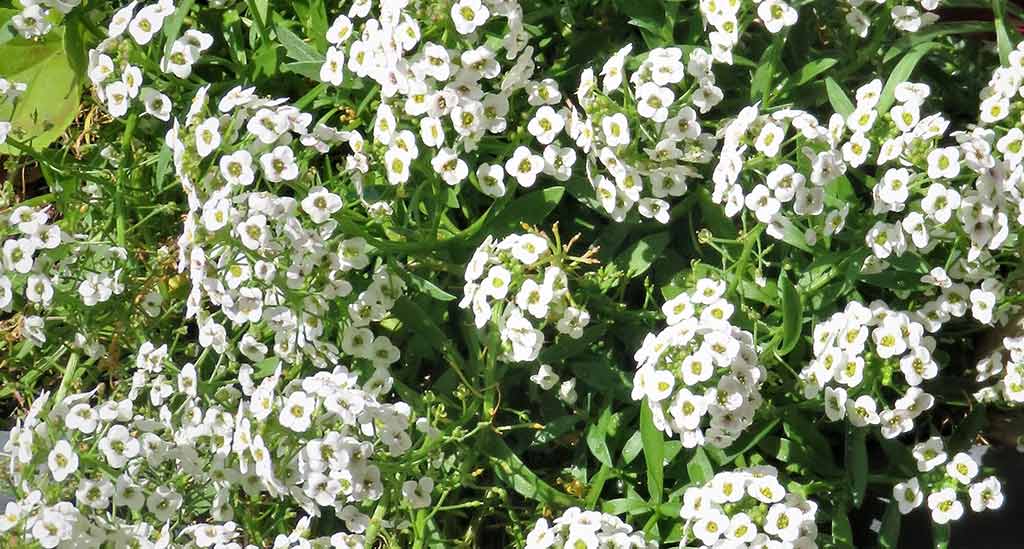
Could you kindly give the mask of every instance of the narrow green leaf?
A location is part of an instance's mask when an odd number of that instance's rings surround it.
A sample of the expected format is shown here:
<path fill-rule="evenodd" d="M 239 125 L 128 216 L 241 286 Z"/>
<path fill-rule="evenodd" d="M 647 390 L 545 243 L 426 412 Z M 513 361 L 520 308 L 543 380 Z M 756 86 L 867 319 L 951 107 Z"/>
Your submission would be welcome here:
<path fill-rule="evenodd" d="M 638 431 L 633 433 L 624 446 L 621 454 L 623 462 L 627 465 L 633 462 L 643 449 L 643 445 L 641 433 Z"/>
<path fill-rule="evenodd" d="M 880 114 L 888 112 L 894 101 L 895 88 L 900 84 L 907 81 L 910 77 L 919 61 L 932 49 L 939 45 L 934 42 L 927 42 L 914 47 L 906 54 L 895 67 L 884 85 L 878 104 L 876 108 Z"/>
<path fill-rule="evenodd" d="M 898 509 L 898 504 L 892 500 L 888 505 L 884 514 L 879 532 L 879 547 L 883 549 L 895 549 L 898 545 L 901 521 L 901 514 Z"/>
<path fill-rule="evenodd" d="M 286 71 L 301 75 L 312 80 L 320 81 L 320 71 L 324 61 L 300 61 L 285 63 L 281 65 L 281 68 Z"/>
<path fill-rule="evenodd" d="M 774 43 L 763 51 L 763 53 L 757 68 L 754 73 L 751 80 L 750 100 L 753 101 L 763 100 L 767 95 L 771 85 L 772 79 L 775 70 L 776 46 Z"/>
<path fill-rule="evenodd" d="M 852 529 L 845 508 L 835 508 L 832 513 L 832 540 L 835 547 L 847 548 L 854 549 Z"/>
<path fill-rule="evenodd" d="M 287 28 L 282 22 L 276 22 L 275 29 L 278 37 L 281 43 L 284 47 L 289 58 L 299 62 L 308 63 L 316 62 L 322 65 L 325 57 Z"/>
<path fill-rule="evenodd" d="M 184 0 L 179 3 L 174 12 L 165 22 L 162 31 L 165 38 L 164 54 L 169 55 L 173 43 L 177 38 L 186 17 L 194 4 L 194 0 Z"/>
<path fill-rule="evenodd" d="M 1007 30 L 1005 14 L 1005 8 L 1006 0 L 992 0 L 992 7 L 994 14 L 995 31 L 1000 62 L 1003 67 L 1009 65 L 1009 55 L 1013 48 Z"/>
<path fill-rule="evenodd" d="M 866 447 L 866 430 L 848 424 L 846 438 L 846 467 L 850 482 L 852 500 L 854 507 L 860 507 L 864 497 L 867 483 L 868 471 L 868 459 Z"/>
<path fill-rule="evenodd" d="M 551 486 L 535 474 L 498 435 L 490 431 L 484 431 L 480 436 L 481 440 L 478 446 L 481 452 L 489 457 L 496 477 L 503 482 L 509 484 L 516 492 L 525 497 L 549 505 L 564 507 L 578 506 L 582 503 L 578 499 Z"/>
<path fill-rule="evenodd" d="M 689 482 L 697 484 L 703 484 L 710 480 L 714 475 L 714 469 L 708 457 L 703 448 L 698 447 L 693 456 L 687 464 L 687 469 L 689 477 Z"/>
<path fill-rule="evenodd" d="M 565 187 L 557 186 L 533 192 L 517 198 L 490 220 L 487 224 L 487 233 L 499 237 L 518 231 L 522 223 L 531 224 L 540 224 L 547 216 L 560 202 L 565 192 Z"/>
<path fill-rule="evenodd" d="M 625 271 L 629 278 L 635 278 L 646 272 L 656 260 L 660 258 L 669 241 L 670 236 L 668 232 L 661 232 L 643 238 L 636 242 L 621 254 L 616 260 L 616 264 Z"/>
<path fill-rule="evenodd" d="M 781 356 L 788 354 L 799 342 L 801 331 L 803 308 L 800 297 L 796 289 L 784 271 L 780 274 L 778 283 L 779 291 L 779 299 L 782 304 L 783 323 L 781 344 L 778 351 Z"/>
<path fill-rule="evenodd" d="M 657 505 L 663 501 L 664 479 L 664 456 L 665 452 L 663 434 L 654 425 L 651 411 L 645 403 L 641 406 L 640 425 L 640 430 L 645 460 L 648 489 L 652 501 Z"/>
<path fill-rule="evenodd" d="M 854 106 L 840 85 L 830 77 L 825 78 L 826 89 L 829 101 L 835 111 L 845 117 L 854 111 Z"/>
<path fill-rule="evenodd" d="M 614 466 L 607 442 L 608 429 L 612 418 L 611 407 L 607 406 L 603 411 L 597 423 L 591 425 L 587 431 L 586 438 L 587 445 L 591 452 L 599 462 L 606 466 L 610 467 Z"/>
<path fill-rule="evenodd" d="M 822 58 L 811 61 L 805 65 L 790 77 L 793 81 L 793 86 L 799 86 L 809 82 L 819 75 L 823 73 L 837 64 L 838 60 L 834 58 Z"/>

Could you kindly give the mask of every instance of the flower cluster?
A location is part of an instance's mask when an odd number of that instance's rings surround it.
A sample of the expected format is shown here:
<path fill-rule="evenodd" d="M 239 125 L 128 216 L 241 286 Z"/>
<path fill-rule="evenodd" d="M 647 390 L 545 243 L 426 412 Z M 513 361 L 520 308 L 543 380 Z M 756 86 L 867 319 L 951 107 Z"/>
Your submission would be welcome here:
<path fill-rule="evenodd" d="M 874 6 L 869 2 L 862 0 L 845 0 L 846 15 L 845 20 L 852 32 L 862 38 L 868 37 L 871 27 L 871 21 L 878 18 L 880 13 L 887 13 L 894 27 L 903 32 L 914 33 L 935 23 L 940 17 L 934 12 L 939 8 L 940 0 L 900 0 L 894 3 L 874 2 Z"/>
<path fill-rule="evenodd" d="M 192 284 L 185 317 L 198 319 L 201 344 L 224 353 L 231 339 L 225 326 L 213 314 L 220 311 L 233 325 L 249 329 L 237 344 L 239 350 L 253 361 L 262 360 L 268 349 L 262 341 L 271 335 L 274 355 L 291 363 L 305 356 L 319 363 L 335 362 L 340 353 L 372 362 L 376 367 L 383 368 L 398 360 L 399 352 L 386 336 L 375 337 L 369 325 L 384 319 L 404 291 L 405 281 L 382 265 L 371 268 L 370 248 L 365 238 L 343 234 L 335 217 L 346 204 L 340 196 L 300 174 L 303 157 L 315 157 L 349 136 L 321 124 L 310 129 L 312 116 L 282 101 L 256 96 L 252 89 L 233 88 L 213 108 L 204 89 L 197 95 L 187 116 L 166 134 L 179 179 L 188 196 L 189 210 L 179 242 L 179 270 L 188 269 Z M 258 189 L 287 190 L 290 197 Z M 327 318 L 341 318 L 341 322 L 326 323 Z M 331 339 L 340 339 L 340 349 Z"/>
<path fill-rule="evenodd" d="M 382 215 L 393 211 L 393 199 L 406 195 L 404 188 L 420 181 L 442 181 L 453 188 L 469 181 L 487 196 L 501 197 L 508 191 L 507 175 L 523 187 L 531 187 L 543 173 L 564 181 L 574 160 L 571 149 L 563 149 L 551 143 L 565 125 L 564 116 L 551 108 L 562 100 L 554 81 L 532 82 L 534 49 L 528 46 L 522 11 L 517 2 L 487 2 L 460 0 L 443 16 L 455 30 L 440 32 L 436 24 L 423 29 L 419 21 L 424 19 L 403 2 L 355 3 L 345 15 L 338 15 L 325 34 L 329 45 L 319 77 L 333 86 L 346 87 L 349 81 L 372 82 L 379 86 L 381 99 L 376 108 L 369 144 L 357 146 L 345 161 L 345 173 L 354 180 L 369 211 Z M 542 157 L 521 142 L 515 124 L 521 113 L 539 106 L 528 128 L 544 148 Z M 517 147 L 497 150 L 483 142 L 487 136 L 516 135 Z M 489 42 L 482 30 L 492 30 L 505 39 Z M 509 69 L 501 67 L 505 60 L 514 61 Z"/>
<path fill-rule="evenodd" d="M 814 358 L 801 372 L 805 396 L 812 398 L 824 391 L 825 414 L 831 422 L 845 419 L 857 427 L 879 424 L 883 436 L 890 439 L 912 430 L 915 418 L 933 406 L 934 398 L 919 386 L 938 375 L 939 366 L 932 356 L 935 346 L 935 339 L 925 334 L 928 321 L 923 319 L 921 312 L 910 313 L 892 310 L 883 302 L 874 302 L 867 306 L 855 301 L 814 327 L 813 344 Z M 893 391 L 901 395 L 891 407 L 883 397 L 886 391 Z M 893 378 L 898 370 L 904 382 L 900 384 Z"/>
<path fill-rule="evenodd" d="M 11 24 L 20 36 L 27 39 L 37 39 L 46 35 L 54 29 L 55 14 L 66 15 L 82 3 L 82 0 L 21 0 L 22 9 L 10 19 Z"/>
<path fill-rule="evenodd" d="M 798 11 L 783 0 L 752 0 L 755 7 L 742 0 L 700 0 L 700 12 L 705 22 L 715 30 L 708 32 L 708 39 L 714 59 L 720 63 L 733 64 L 733 50 L 739 42 L 741 29 L 746 27 L 752 19 L 756 16 L 769 33 L 776 34 L 798 22 Z"/>
<path fill-rule="evenodd" d="M 527 535 L 525 549 L 587 548 L 610 547 L 625 549 L 656 549 L 659 544 L 655 541 L 646 541 L 643 531 L 637 531 L 616 516 L 595 511 L 584 511 L 576 507 L 572 507 L 550 523 L 545 519 L 539 519 Z"/>
<path fill-rule="evenodd" d="M 492 322 L 500 334 L 502 360 L 513 362 L 526 362 L 536 360 L 545 343 L 544 327 L 554 325 L 557 332 L 575 339 L 582 337 L 584 328 L 589 324 L 590 315 L 584 305 L 576 302 L 571 292 L 562 249 L 554 248 L 546 237 L 532 233 L 510 235 L 497 241 L 490 236 L 478 247 L 466 268 L 464 294 L 459 307 L 472 310 L 477 328 L 481 329 Z"/>
<path fill-rule="evenodd" d="M 703 486 L 690 486 L 684 493 L 680 515 L 686 522 L 681 547 L 715 547 L 724 546 L 741 548 L 770 547 L 787 547 L 816 548 L 817 528 L 815 522 L 817 504 L 796 493 L 788 493 L 779 481 L 777 470 L 769 465 L 717 474 Z"/>
<path fill-rule="evenodd" d="M 167 55 L 159 62 L 162 74 L 144 73 L 140 65 L 145 64 L 143 49 L 154 40 L 163 27 L 165 20 L 174 13 L 175 7 L 170 0 L 162 0 L 137 9 L 137 2 L 133 2 L 115 12 L 108 25 L 108 37 L 88 53 L 88 75 L 98 98 L 103 101 L 109 114 L 117 118 L 127 114 L 134 100 L 141 101 L 145 114 L 166 122 L 171 118 L 172 100 L 160 90 L 166 87 L 158 80 L 166 73 L 181 79 L 187 78 L 191 73 L 193 64 L 199 59 L 200 54 L 213 44 L 213 36 L 197 30 L 188 30 L 170 46 Z M 143 86 L 146 77 L 159 79 L 150 86 Z"/>
<path fill-rule="evenodd" d="M 638 368 L 634 376 L 632 398 L 643 401 L 651 411 L 655 426 L 669 435 L 679 435 L 685 448 L 691 448 L 707 443 L 720 448 L 728 447 L 752 421 L 762 401 L 759 389 L 765 379 L 766 373 L 759 363 L 753 335 L 732 325 L 730 321 L 734 308 L 724 297 L 726 286 L 724 281 L 705 278 L 697 281 L 695 290 L 678 294 L 661 307 L 669 325 L 658 334 L 648 333 L 635 356 Z M 710 417 L 709 425 L 704 425 L 705 415 Z"/>
<path fill-rule="evenodd" d="M 69 298 L 89 308 L 106 302 L 126 291 L 121 267 L 128 256 L 123 248 L 95 242 L 84 242 L 62 231 L 52 218 L 55 213 L 51 206 L 35 207 L 22 205 L 13 209 L 5 219 L 0 220 L 0 311 L 21 313 L 19 334 L 37 347 L 46 343 L 46 313 L 54 310 Z M 98 358 L 105 352 L 92 337 L 80 332 L 75 336 L 74 347 L 86 349 L 89 357 Z M 80 313 L 63 315 L 66 324 L 77 325 L 88 332 L 94 328 Z"/>
<path fill-rule="evenodd" d="M 960 452 L 949 458 L 941 438 L 933 437 L 914 446 L 913 453 L 918 470 L 922 474 L 895 485 L 893 492 L 893 498 L 902 514 L 907 514 L 926 501 L 934 523 L 943 524 L 961 519 L 965 508 L 957 496 L 965 492 L 969 497 L 969 507 L 975 512 L 999 509 L 1004 499 L 999 480 L 993 476 L 978 480 L 980 464 L 971 454 Z"/>
<path fill-rule="evenodd" d="M 1002 348 L 992 352 L 978 361 L 975 368 L 976 372 L 975 380 L 979 383 L 983 383 L 995 377 L 996 382 L 981 388 L 974 396 L 980 401 L 985 402 L 1002 400 L 1013 405 L 1019 405 L 1024 402 L 1024 336 L 1008 336 L 1001 340 Z M 1019 322 L 1011 326 L 1020 326 Z"/>
<path fill-rule="evenodd" d="M 600 70 L 600 81 L 590 67 L 583 72 L 576 95 L 583 112 L 573 109 L 566 126 L 567 133 L 585 157 L 587 175 L 603 211 L 620 223 L 635 206 L 641 215 L 667 224 L 670 219 L 670 203 L 666 200 L 686 193 L 688 179 L 700 177 L 695 165 L 709 162 L 717 142 L 713 136 L 702 131 L 697 112 L 705 113 L 724 98 L 722 92 L 716 85 L 709 55 L 701 49 L 693 50 L 686 59 L 680 48 L 659 48 L 648 52 L 637 70 L 627 76 L 626 63 L 636 58 L 630 56 L 633 46 L 627 45 L 610 58 Z M 693 79 L 684 85 L 687 76 Z"/>
<path fill-rule="evenodd" d="M 118 545 L 224 547 L 241 536 L 236 519 L 251 525 L 254 517 L 236 517 L 236 511 L 251 513 L 276 500 L 287 500 L 315 519 L 326 508 L 332 509 L 351 533 L 337 533 L 338 547 L 355 547 L 370 518 L 362 511 L 389 490 L 396 490 L 399 479 L 383 474 L 377 462 L 403 454 L 412 444 L 408 431 L 412 410 L 404 403 L 389 404 L 381 400 L 390 390 L 392 379 L 376 374 L 361 384 L 357 375 L 342 367 L 285 383 L 279 367 L 270 375 L 247 368 L 228 376 L 222 365 L 172 364 L 165 348 L 146 343 L 136 357 L 136 374 L 129 393 L 97 402 L 93 392 L 72 395 L 50 404 L 46 393 L 35 401 L 29 414 L 16 425 L 4 450 L 10 454 L 10 472 L 18 500 L 8 505 L 0 527 L 8 538 L 50 547 Z M 206 386 L 216 382 L 215 393 Z"/>

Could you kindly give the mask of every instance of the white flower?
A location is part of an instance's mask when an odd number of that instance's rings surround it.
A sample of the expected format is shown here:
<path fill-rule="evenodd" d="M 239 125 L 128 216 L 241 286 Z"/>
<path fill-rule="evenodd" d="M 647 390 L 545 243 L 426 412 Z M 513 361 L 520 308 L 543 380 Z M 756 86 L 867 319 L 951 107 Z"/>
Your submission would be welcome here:
<path fill-rule="evenodd" d="M 777 155 L 785 137 L 785 130 L 780 126 L 771 122 L 766 122 L 754 143 L 754 148 L 769 158 Z"/>
<path fill-rule="evenodd" d="M 120 468 L 124 467 L 128 460 L 139 455 L 140 449 L 140 444 L 138 440 L 133 437 L 124 425 L 113 425 L 100 441 L 99 446 L 105 457 L 108 464 L 115 468 Z"/>
<path fill-rule="evenodd" d="M 605 138 L 606 144 L 610 147 L 615 147 L 621 145 L 628 145 L 630 142 L 630 131 L 628 121 L 625 115 L 621 113 L 617 113 L 602 118 L 601 125 Z"/>
<path fill-rule="evenodd" d="M 880 418 L 877 412 L 877 405 L 875 400 L 869 395 L 863 395 L 855 399 L 846 400 L 847 416 L 851 424 L 856 427 L 864 427 L 868 425 L 875 425 L 880 422 Z"/>
<path fill-rule="evenodd" d="M 919 506 L 923 502 L 924 496 L 917 478 L 912 478 L 907 481 L 896 484 L 893 490 L 893 499 L 897 502 L 900 514 L 907 514 L 911 511 Z"/>
<path fill-rule="evenodd" d="M 205 158 L 220 146 L 221 140 L 219 129 L 220 122 L 218 118 L 210 117 L 197 126 L 195 132 L 197 152 L 201 158 Z"/>
<path fill-rule="evenodd" d="M 947 456 L 941 438 L 937 437 L 932 437 L 925 442 L 917 444 L 913 449 L 913 454 L 917 462 L 917 467 L 920 472 L 927 472 L 946 462 Z"/>
<path fill-rule="evenodd" d="M 451 7 L 451 16 L 457 31 L 461 34 L 469 34 L 473 32 L 480 26 L 485 24 L 490 15 L 489 9 L 478 0 L 460 0 Z"/>
<path fill-rule="evenodd" d="M 790 507 L 783 503 L 776 503 L 771 506 L 765 519 L 764 530 L 768 534 L 777 536 L 784 541 L 793 542 L 799 538 L 801 525 L 803 524 L 803 514 L 798 508 Z"/>
<path fill-rule="evenodd" d="M 541 285 L 532 279 L 527 279 L 522 284 L 519 292 L 516 297 L 516 305 L 521 309 L 525 310 L 538 319 L 543 319 L 547 316 L 550 302 L 554 296 L 550 288 Z"/>
<path fill-rule="evenodd" d="M 944 488 L 929 495 L 927 499 L 928 506 L 931 510 L 932 520 L 936 523 L 941 525 L 960 518 L 963 513 L 963 506 L 957 499 L 956 492 L 951 488 Z"/>
<path fill-rule="evenodd" d="M 948 474 L 962 484 L 968 485 L 978 473 L 978 464 L 971 456 L 962 452 L 956 454 L 951 461 L 946 464 L 946 470 Z"/>
<path fill-rule="evenodd" d="M 321 186 L 310 189 L 309 194 L 302 200 L 301 204 L 302 210 L 308 214 L 315 224 L 321 224 L 328 220 L 335 213 L 342 208 L 342 199 L 337 195 L 329 191 Z"/>
<path fill-rule="evenodd" d="M 894 24 L 897 28 L 906 32 L 916 32 L 922 27 L 922 19 L 918 10 L 911 6 L 897 6 L 892 8 L 891 15 Z"/>
<path fill-rule="evenodd" d="M 505 171 L 510 175 L 515 178 L 519 185 L 523 187 L 530 187 L 535 183 L 537 175 L 543 171 L 545 165 L 544 160 L 541 156 L 533 154 L 526 146 L 519 146 L 514 152 L 512 157 L 505 164 Z"/>
<path fill-rule="evenodd" d="M 783 1 L 779 0 L 763 0 L 758 7 L 757 12 L 768 31 L 774 34 L 779 32 L 785 27 L 794 25 L 798 19 L 798 12 Z"/>
<path fill-rule="evenodd" d="M 930 152 L 927 157 L 928 168 L 927 173 L 929 178 L 933 179 L 954 178 L 959 174 L 960 168 L 960 153 L 958 147 L 947 147 L 936 149 Z"/>
<path fill-rule="evenodd" d="M 505 195 L 506 189 L 504 182 L 505 173 L 502 167 L 496 164 L 483 163 L 477 169 L 476 174 L 477 182 L 481 191 L 486 195 L 497 198 Z"/>
<path fill-rule="evenodd" d="M 837 421 L 841 420 L 845 417 L 846 413 L 847 393 L 845 389 L 840 387 L 839 388 L 827 387 L 825 391 L 824 401 L 825 405 L 825 413 L 830 421 Z"/>
<path fill-rule="evenodd" d="M 511 273 L 504 267 L 500 265 L 495 265 L 489 269 L 487 275 L 480 285 L 480 290 L 485 295 L 499 300 L 504 299 L 507 294 L 511 280 Z"/>
<path fill-rule="evenodd" d="M 290 123 L 286 115 L 266 108 L 262 108 L 255 113 L 248 121 L 246 125 L 247 130 L 256 137 L 261 143 L 269 145 L 273 143 L 290 128 Z"/>
<path fill-rule="evenodd" d="M 345 60 L 344 51 L 332 45 L 327 49 L 325 61 L 321 67 L 319 75 L 321 81 L 337 86 L 341 85 L 344 79 L 344 70 Z"/>
<path fill-rule="evenodd" d="M 344 15 L 339 15 L 333 22 L 327 31 L 326 36 L 327 41 L 334 45 L 338 45 L 346 41 L 352 35 L 353 27 L 351 19 Z"/>
<path fill-rule="evenodd" d="M 957 190 L 949 189 L 938 183 L 933 183 L 928 189 L 926 195 L 922 200 L 921 205 L 923 211 L 940 224 L 945 224 L 951 218 L 952 212 L 956 210 L 960 207 L 961 197 Z"/>
<path fill-rule="evenodd" d="M 159 9 L 158 5 L 155 4 L 144 7 L 137 13 L 128 26 L 128 32 L 136 43 L 140 45 L 145 45 L 149 43 L 155 33 L 160 30 L 164 22 L 164 18 Z"/>
<path fill-rule="evenodd" d="M 458 157 L 456 151 L 450 148 L 444 147 L 439 150 L 431 160 L 431 164 L 436 173 L 440 174 L 445 182 L 450 186 L 454 186 L 461 182 L 468 176 L 469 170 L 465 161 Z"/>
<path fill-rule="evenodd" d="M 429 507 L 431 502 L 431 496 L 434 486 L 434 482 L 432 478 L 428 477 L 423 477 L 416 481 L 407 481 L 402 484 L 402 492 L 403 496 L 412 509 L 417 509 Z"/>
<path fill-rule="evenodd" d="M 104 95 L 107 99 L 107 108 L 111 116 L 117 118 L 125 115 L 128 109 L 130 100 L 129 91 L 126 85 L 121 81 L 116 81 L 107 85 L 104 89 Z"/>
<path fill-rule="evenodd" d="M 772 195 L 772 191 L 766 186 L 762 184 L 757 184 L 745 198 L 745 204 L 748 210 L 753 210 L 758 221 L 765 224 L 770 223 L 781 208 L 781 203 Z"/>
<path fill-rule="evenodd" d="M 546 146 L 543 152 L 543 157 L 545 162 L 544 173 L 553 177 L 559 181 L 567 181 L 571 176 L 573 167 L 576 161 L 576 150 L 572 147 L 560 147 L 554 144 Z"/>
<path fill-rule="evenodd" d="M 992 324 L 993 315 L 996 302 L 996 293 L 980 288 L 971 291 L 970 296 L 972 316 L 982 324 Z"/>
<path fill-rule="evenodd" d="M 970 497 L 970 506 L 973 511 L 980 512 L 986 509 L 996 510 L 1002 506 L 1004 499 L 1001 489 L 1001 484 L 997 478 L 990 477 L 978 483 L 971 485 L 968 490 Z"/>
<path fill-rule="evenodd" d="M 637 111 L 640 116 L 647 118 L 659 123 L 666 121 L 669 113 L 668 109 L 675 99 L 675 95 L 669 88 L 660 86 L 653 82 L 646 82 L 640 86 L 637 92 Z"/>
<path fill-rule="evenodd" d="M 291 148 L 285 145 L 281 145 L 276 147 L 271 151 L 260 156 L 260 162 L 265 178 L 271 182 L 289 181 L 297 178 L 299 174 L 299 169 L 297 164 L 294 160 L 294 154 Z"/>
<path fill-rule="evenodd" d="M 255 176 L 252 166 L 252 158 L 249 152 L 245 150 L 240 150 L 220 158 L 219 162 L 220 172 L 225 181 L 232 185 L 243 186 L 247 186 L 253 183 Z"/>
<path fill-rule="evenodd" d="M 552 389 L 559 381 L 559 377 L 548 364 L 541 364 L 536 374 L 530 376 L 530 380 L 546 391 Z"/>
<path fill-rule="evenodd" d="M 67 440 L 61 439 L 54 446 L 48 456 L 47 463 L 49 469 L 55 481 L 61 483 L 78 470 L 79 463 L 79 459 L 77 454 Z"/>
<path fill-rule="evenodd" d="M 311 425 L 311 420 L 312 414 L 316 405 L 316 400 L 303 391 L 299 390 L 290 394 L 283 404 L 278 416 L 278 422 L 283 426 L 295 432 L 305 432 Z"/>
<path fill-rule="evenodd" d="M 143 101 L 146 114 L 154 117 L 162 121 L 168 121 L 170 118 L 172 103 L 169 97 L 152 88 L 145 87 L 140 90 L 139 98 Z"/>
<path fill-rule="evenodd" d="M 537 111 L 535 115 L 529 122 L 527 127 L 529 132 L 542 144 L 546 145 L 551 143 L 563 129 L 565 125 L 564 117 L 550 106 L 543 104 Z"/>

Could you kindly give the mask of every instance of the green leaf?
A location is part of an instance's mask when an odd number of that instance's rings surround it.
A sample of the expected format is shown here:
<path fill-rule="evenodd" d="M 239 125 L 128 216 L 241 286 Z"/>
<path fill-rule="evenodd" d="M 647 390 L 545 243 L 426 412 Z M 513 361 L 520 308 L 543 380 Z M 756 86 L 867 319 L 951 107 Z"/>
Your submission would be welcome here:
<path fill-rule="evenodd" d="M 549 505 L 564 507 L 579 506 L 582 502 L 570 495 L 554 488 L 539 477 L 527 466 L 523 462 L 507 444 L 492 431 L 484 431 L 480 436 L 481 440 L 478 446 L 481 452 L 489 457 L 496 477 L 501 481 L 511 486 L 516 492 L 525 497 Z"/>
<path fill-rule="evenodd" d="M 849 425 L 847 426 L 845 463 L 850 483 L 853 506 L 860 507 L 864 497 L 867 483 L 868 471 L 868 459 L 866 447 L 866 430 Z"/>
<path fill-rule="evenodd" d="M 834 58 L 822 58 L 811 61 L 805 65 L 789 78 L 793 80 L 793 86 L 799 86 L 812 81 L 815 77 L 831 68 L 837 64 L 838 60 Z"/>
<path fill-rule="evenodd" d="M 63 44 L 61 29 L 55 29 L 42 41 L 34 42 L 19 38 L 10 41 L 0 47 L 0 73 L 8 80 L 27 83 L 27 90 L 17 100 L 0 106 L 0 120 L 9 120 L 12 124 L 11 137 L 26 142 L 34 150 L 42 150 L 59 137 L 73 121 L 79 110 L 80 89 Z M 0 154 L 19 154 L 11 145 L 1 145 Z"/>
<path fill-rule="evenodd" d="M 593 455 L 597 458 L 600 463 L 609 467 L 614 466 L 609 448 L 608 449 L 607 440 L 608 430 L 612 420 L 611 406 L 607 406 L 603 411 L 597 423 L 591 425 L 587 432 L 586 439 L 587 445 Z"/>
<path fill-rule="evenodd" d="M 628 439 L 623 448 L 621 453 L 623 462 L 627 465 L 633 462 L 643 449 L 643 444 L 641 434 L 638 430 Z"/>
<path fill-rule="evenodd" d="M 533 192 L 517 198 L 497 214 L 487 224 L 487 233 L 497 237 L 504 236 L 519 230 L 522 223 L 531 224 L 540 224 L 547 216 L 560 202 L 565 192 L 565 187 L 557 186 Z"/>
<path fill-rule="evenodd" d="M 288 29 L 281 21 L 276 21 L 275 28 L 278 37 L 281 43 L 284 47 L 289 58 L 295 61 L 306 63 L 316 63 L 323 64 L 325 57 L 312 47 Z"/>
<path fill-rule="evenodd" d="M 934 42 L 927 42 L 914 47 L 906 54 L 895 67 L 884 85 L 878 104 L 876 108 L 879 113 L 887 113 L 892 105 L 894 101 L 895 88 L 900 84 L 907 81 L 916 66 L 923 56 L 932 49 L 939 45 Z"/>
<path fill-rule="evenodd" d="M 854 110 L 854 106 L 841 87 L 833 78 L 827 77 L 825 80 L 826 89 L 829 101 L 835 111 L 844 117 L 848 117 Z"/>
<path fill-rule="evenodd" d="M 779 292 L 779 299 L 782 304 L 782 313 L 783 317 L 782 336 L 778 352 L 782 357 L 790 352 L 800 340 L 803 310 L 801 299 L 795 287 L 789 279 L 788 275 L 784 271 L 780 273 L 778 284 Z"/>
<path fill-rule="evenodd" d="M 88 61 L 88 47 L 84 44 L 85 26 L 82 22 L 80 13 L 76 11 L 71 13 L 65 18 L 64 35 L 64 49 L 70 66 L 76 75 L 79 81 L 86 76 Z"/>
<path fill-rule="evenodd" d="M 854 548 L 852 529 L 845 508 L 835 508 L 832 513 L 832 539 L 835 547 L 850 548 Z"/>
<path fill-rule="evenodd" d="M 1005 15 L 1005 0 L 992 0 L 992 6 L 994 14 L 995 31 L 997 42 L 997 47 L 1001 65 L 1006 67 L 1009 63 L 1009 56 L 1013 48 L 1007 30 Z"/>
<path fill-rule="evenodd" d="M 766 100 L 770 87 L 771 87 L 777 48 L 775 42 L 772 45 L 765 49 L 757 68 L 752 77 L 751 82 L 750 101 Z"/>
<path fill-rule="evenodd" d="M 660 258 L 671 237 L 668 232 L 661 232 L 643 238 L 636 242 L 626 250 L 616 259 L 615 263 L 626 272 L 627 278 L 635 278 L 646 272 L 656 260 Z"/>
<path fill-rule="evenodd" d="M 898 545 L 901 521 L 901 514 L 898 509 L 898 504 L 894 501 L 890 501 L 884 514 L 879 532 L 879 547 L 883 549 L 895 549 Z"/>
<path fill-rule="evenodd" d="M 645 460 L 648 489 L 652 501 L 657 505 L 663 501 L 664 479 L 664 458 L 665 452 L 663 434 L 654 425 L 650 408 L 647 404 L 641 404 L 640 431 Z"/>
<path fill-rule="evenodd" d="M 174 12 L 165 22 L 162 32 L 166 39 L 164 50 L 164 55 L 169 55 L 174 42 L 177 38 L 186 17 L 194 4 L 194 0 L 182 0 L 178 5 Z"/>
<path fill-rule="evenodd" d="M 418 275 L 410 271 L 404 271 L 408 274 L 409 282 L 411 287 L 421 293 L 429 296 L 437 300 L 445 302 L 455 300 L 457 297 L 447 292 L 429 280 Z"/>
<path fill-rule="evenodd" d="M 401 297 L 396 301 L 392 310 L 395 316 L 405 325 L 409 328 L 409 332 L 422 337 L 433 347 L 439 351 L 443 351 L 448 338 L 435 323 L 431 322 L 426 312 L 418 305 L 407 297 Z"/>
<path fill-rule="evenodd" d="M 689 482 L 697 484 L 703 484 L 710 480 L 714 475 L 714 469 L 708 457 L 703 448 L 698 447 L 693 456 L 687 464 L 687 470 L 689 477 Z"/>
<path fill-rule="evenodd" d="M 281 68 L 286 71 L 301 75 L 312 80 L 320 81 L 320 71 L 324 61 L 299 61 L 281 64 Z"/>

